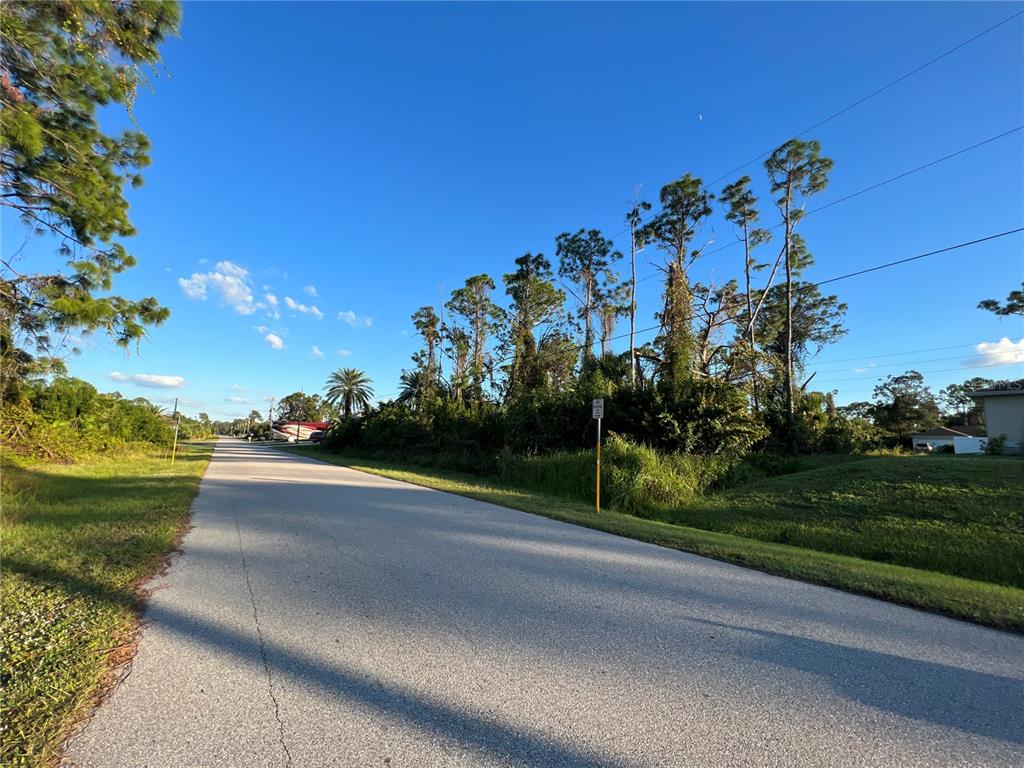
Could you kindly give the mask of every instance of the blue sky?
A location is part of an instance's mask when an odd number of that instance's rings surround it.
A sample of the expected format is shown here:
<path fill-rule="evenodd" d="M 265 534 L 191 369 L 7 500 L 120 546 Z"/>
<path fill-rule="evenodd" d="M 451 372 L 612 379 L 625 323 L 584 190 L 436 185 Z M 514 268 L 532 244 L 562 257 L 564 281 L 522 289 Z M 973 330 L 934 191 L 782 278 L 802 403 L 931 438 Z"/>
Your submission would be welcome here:
<path fill-rule="evenodd" d="M 144 187 L 130 192 L 139 266 L 117 279 L 117 293 L 156 296 L 172 310 L 171 319 L 130 355 L 95 337 L 69 363 L 70 372 L 105 389 L 162 400 L 183 397 L 185 410 L 230 418 L 295 390 L 320 391 L 331 369 L 356 366 L 372 376 L 378 396 L 391 397 L 416 345 L 408 316 L 481 271 L 499 278 L 525 250 L 553 255 L 555 234 L 584 227 L 618 233 L 634 188 L 655 201 L 660 185 L 688 171 L 710 181 L 1008 16 L 1023 4 L 471 4 L 185 3 L 182 35 L 164 47 L 165 69 L 138 99 L 134 116 L 154 145 Z M 1024 359 L 1023 323 L 976 310 L 980 299 L 1005 296 L 1024 274 L 1024 237 L 1016 235 L 830 286 L 848 306 L 848 336 L 819 355 L 815 386 L 839 391 L 839 402 L 867 399 L 878 376 L 917 368 L 935 389 L 971 375 L 1020 377 L 1024 364 L 975 370 L 974 362 Z M 1024 124 L 1024 15 L 813 131 L 835 163 L 830 185 L 811 206 L 822 204 Z M 817 280 L 1024 225 L 1024 142 L 1021 131 L 806 219 L 800 226 L 817 261 L 807 278 Z M 695 280 L 740 276 L 742 254 L 735 246 L 707 256 L 693 270 Z M 653 325 L 660 281 L 647 279 L 639 286 L 640 327 Z M 752 175 L 766 225 L 776 222 L 759 161 L 734 175 Z M 718 212 L 703 236 L 725 246 L 734 236 Z M 18 224 L 5 217 L 3 251 L 9 255 L 23 244 Z M 25 249 L 26 258 L 43 265 L 53 244 L 36 240 Z M 980 353 L 974 345 L 1005 339 L 999 350 Z M 113 113 L 104 118 L 113 129 L 126 121 Z"/>

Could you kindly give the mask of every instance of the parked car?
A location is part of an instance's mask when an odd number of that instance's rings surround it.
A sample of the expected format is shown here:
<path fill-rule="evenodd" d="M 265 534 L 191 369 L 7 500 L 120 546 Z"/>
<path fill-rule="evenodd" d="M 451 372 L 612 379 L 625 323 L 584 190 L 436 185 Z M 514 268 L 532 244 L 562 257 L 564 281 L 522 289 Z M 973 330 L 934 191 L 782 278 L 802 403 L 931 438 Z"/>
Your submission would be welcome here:
<path fill-rule="evenodd" d="M 317 430 L 310 433 L 309 438 L 311 442 L 315 443 L 319 443 L 323 440 L 325 432 L 322 430 Z"/>

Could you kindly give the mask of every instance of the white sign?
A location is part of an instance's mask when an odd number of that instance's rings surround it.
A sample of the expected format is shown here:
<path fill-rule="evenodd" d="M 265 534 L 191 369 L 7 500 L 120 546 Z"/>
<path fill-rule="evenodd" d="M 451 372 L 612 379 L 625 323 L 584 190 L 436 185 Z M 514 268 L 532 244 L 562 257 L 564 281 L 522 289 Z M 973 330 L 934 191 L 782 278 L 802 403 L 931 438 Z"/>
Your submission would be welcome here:
<path fill-rule="evenodd" d="M 604 412 L 604 399 L 594 399 L 592 403 L 592 409 L 593 419 L 599 419 L 603 418 Z"/>

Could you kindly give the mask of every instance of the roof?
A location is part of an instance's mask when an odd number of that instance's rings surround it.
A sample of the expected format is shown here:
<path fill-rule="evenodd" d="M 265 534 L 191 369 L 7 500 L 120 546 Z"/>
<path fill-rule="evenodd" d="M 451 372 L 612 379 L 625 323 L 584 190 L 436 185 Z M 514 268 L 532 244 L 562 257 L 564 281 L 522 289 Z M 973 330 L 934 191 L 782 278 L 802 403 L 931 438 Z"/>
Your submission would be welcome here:
<path fill-rule="evenodd" d="M 1024 395 L 1024 379 L 1019 379 L 1015 380 L 1007 380 L 996 382 L 991 387 L 969 393 L 969 396 L 973 398 L 983 398 L 993 396 L 1018 395 Z"/>
<path fill-rule="evenodd" d="M 959 425 L 954 428 L 944 427 L 938 427 L 925 431 L 914 433 L 913 437 L 972 437 L 983 436 L 984 429 L 976 426 Z"/>

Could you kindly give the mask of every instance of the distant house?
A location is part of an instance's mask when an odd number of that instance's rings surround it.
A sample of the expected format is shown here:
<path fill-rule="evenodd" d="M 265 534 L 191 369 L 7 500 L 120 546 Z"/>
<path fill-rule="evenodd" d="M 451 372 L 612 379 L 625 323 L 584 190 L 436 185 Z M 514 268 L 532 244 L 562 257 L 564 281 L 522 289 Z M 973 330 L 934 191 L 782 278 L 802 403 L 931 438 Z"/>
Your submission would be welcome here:
<path fill-rule="evenodd" d="M 956 438 L 977 438 L 985 435 L 985 429 L 977 426 L 958 426 L 954 427 L 939 427 L 914 434 L 911 438 L 911 444 L 916 451 L 932 451 L 944 446 L 954 447 Z"/>
<path fill-rule="evenodd" d="M 1024 379 L 997 382 L 991 387 L 970 393 L 970 397 L 983 403 L 987 433 L 990 438 L 1006 435 L 1005 451 L 1018 453 L 1024 450 Z"/>

